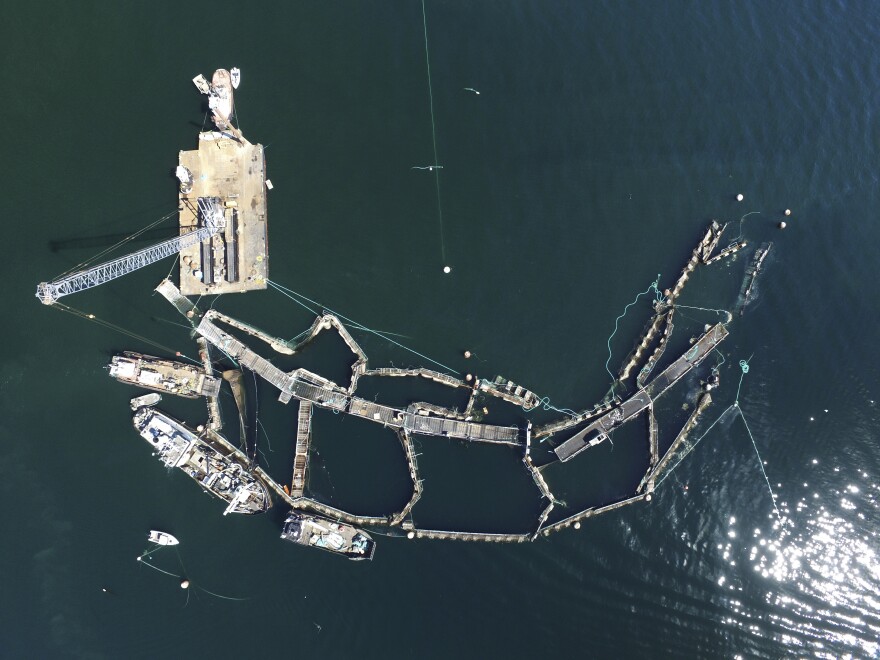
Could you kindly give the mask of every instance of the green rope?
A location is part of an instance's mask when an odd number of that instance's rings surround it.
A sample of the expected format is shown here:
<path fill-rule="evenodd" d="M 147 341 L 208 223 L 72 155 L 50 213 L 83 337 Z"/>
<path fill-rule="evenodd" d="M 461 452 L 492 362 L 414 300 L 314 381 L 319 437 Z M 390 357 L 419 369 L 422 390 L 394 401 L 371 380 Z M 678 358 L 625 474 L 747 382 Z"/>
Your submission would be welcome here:
<path fill-rule="evenodd" d="M 746 218 L 751 215 L 756 214 L 761 214 L 757 211 L 747 213 L 740 218 L 740 232 L 738 237 L 732 243 L 736 243 L 742 240 L 743 236 L 743 223 Z"/>
<path fill-rule="evenodd" d="M 732 320 L 732 316 L 728 310 L 708 308 L 675 304 L 675 309 L 689 309 L 702 311 L 713 312 L 719 314 L 720 316 L 725 315 L 727 316 L 727 321 L 721 322 L 725 325 Z"/>
<path fill-rule="evenodd" d="M 658 287 L 659 285 L 660 275 L 659 273 L 656 280 L 644 291 L 638 294 L 633 301 L 626 306 L 622 314 L 616 318 L 614 330 L 607 340 L 608 356 L 605 367 L 609 375 L 612 379 L 611 393 L 613 393 L 617 383 L 615 377 L 610 371 L 609 366 L 612 356 L 611 341 L 618 329 L 620 320 L 625 316 L 629 308 L 636 304 L 642 296 L 648 295 L 651 291 L 655 291 L 655 301 L 662 302 L 664 298 Z"/>
<path fill-rule="evenodd" d="M 656 489 L 681 463 L 687 456 L 727 413 L 734 410 L 742 420 L 745 426 L 756 454 L 761 472 L 764 478 L 771 496 L 771 500 L 778 519 L 783 519 L 776 504 L 776 496 L 773 492 L 771 484 L 767 475 L 755 440 L 739 402 L 741 388 L 745 375 L 749 373 L 749 363 L 751 357 L 747 360 L 739 360 L 741 375 L 734 403 L 724 410 L 708 429 L 697 439 L 679 459 L 663 476 L 655 485 Z"/>

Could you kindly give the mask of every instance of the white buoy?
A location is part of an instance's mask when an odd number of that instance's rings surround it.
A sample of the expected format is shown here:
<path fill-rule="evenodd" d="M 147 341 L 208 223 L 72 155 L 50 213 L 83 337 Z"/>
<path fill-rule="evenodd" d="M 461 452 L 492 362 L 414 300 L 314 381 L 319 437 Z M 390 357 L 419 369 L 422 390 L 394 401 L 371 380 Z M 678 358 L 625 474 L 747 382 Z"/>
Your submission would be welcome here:
<path fill-rule="evenodd" d="M 415 535 L 415 533 L 411 531 L 407 533 L 407 538 L 410 539 L 414 539 Z"/>
<path fill-rule="evenodd" d="M 739 193 L 741 194 L 737 194 L 736 199 L 741 202 L 744 198 L 743 194 Z"/>
<path fill-rule="evenodd" d="M 136 561 L 141 561 L 143 557 L 139 556 L 137 558 L 136 556 Z"/>
<path fill-rule="evenodd" d="M 791 210 L 786 208 L 784 212 L 785 216 L 790 216 L 791 214 Z"/>
<path fill-rule="evenodd" d="M 472 354 L 469 350 L 465 350 L 467 351 L 464 351 L 464 356 L 467 360 L 468 359 L 472 356 Z"/>
<path fill-rule="evenodd" d="M 449 266 L 445 266 L 443 269 L 443 271 L 445 274 L 449 274 L 451 272 L 451 268 Z"/>
<path fill-rule="evenodd" d="M 576 529 L 580 529 L 581 525 L 579 521 L 577 522 L 575 522 L 573 526 L 575 530 Z"/>
<path fill-rule="evenodd" d="M 465 380 L 468 382 L 471 382 L 473 378 L 473 375 L 469 373 L 466 376 Z"/>
<path fill-rule="evenodd" d="M 189 588 L 190 584 L 189 580 L 185 579 L 183 579 L 180 584 L 181 589 L 185 589 Z"/>
<path fill-rule="evenodd" d="M 784 221 L 781 221 L 779 224 L 779 228 L 781 229 L 785 229 L 787 225 L 788 224 Z"/>
<path fill-rule="evenodd" d="M 652 497 L 652 495 L 651 494 L 647 494 L 646 499 L 646 501 L 651 501 Z"/>

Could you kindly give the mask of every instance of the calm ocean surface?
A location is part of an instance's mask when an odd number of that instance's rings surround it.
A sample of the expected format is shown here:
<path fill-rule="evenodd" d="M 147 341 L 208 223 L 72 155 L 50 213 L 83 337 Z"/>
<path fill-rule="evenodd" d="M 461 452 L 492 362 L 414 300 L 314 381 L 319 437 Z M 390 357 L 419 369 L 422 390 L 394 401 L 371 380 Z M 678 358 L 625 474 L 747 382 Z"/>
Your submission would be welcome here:
<path fill-rule="evenodd" d="M 880 504 L 878 296 L 878 127 L 880 5 L 868 2 L 445 2 L 426 0 L 442 216 L 432 172 L 410 168 L 434 162 L 421 3 L 278 3 L 251 10 L 241 3 L 19 3 L 5 7 L 0 33 L 3 141 L 3 323 L 0 329 L 0 486 L 2 514 L 0 658 L 466 657 L 875 657 L 880 655 Z M 245 137 L 268 146 L 271 278 L 370 327 L 401 334 L 401 342 L 456 370 L 505 375 L 566 408 L 591 406 L 609 388 L 607 339 L 624 307 L 658 276 L 669 287 L 711 218 L 740 224 L 751 251 L 696 274 L 681 301 L 689 306 L 733 309 L 753 247 L 774 241 L 755 299 L 730 326 L 720 391 L 702 429 L 735 399 L 740 360 L 752 358 L 739 399 L 777 499 L 778 519 L 745 424 L 733 416 L 722 419 L 655 493 L 655 498 L 526 545 L 500 546 L 384 538 L 367 566 L 280 542 L 283 506 L 264 516 L 233 519 L 184 476 L 164 471 L 130 425 L 129 389 L 108 378 L 103 367 L 115 350 L 157 351 L 152 345 L 38 304 L 34 287 L 176 208 L 176 152 L 195 147 L 205 108 L 189 79 L 232 65 L 243 69 L 236 105 Z M 422 438 L 418 445 L 426 495 L 413 512 L 418 526 L 498 531 L 530 529 L 543 504 L 514 452 Z M 409 496 L 407 474 L 395 436 L 377 427 L 317 412 L 312 492 L 340 506 L 371 514 L 398 509 Z M 165 262 L 68 300 L 72 306 L 192 356 L 196 350 L 177 314 L 151 290 L 172 265 Z M 571 507 L 612 501 L 637 482 L 647 446 L 638 429 L 545 474 Z M 274 290 L 216 300 L 216 307 L 287 338 L 307 328 L 311 316 Z M 296 409 L 260 385 L 261 460 L 281 481 L 288 479 Z M 178 535 L 180 551 L 155 554 L 154 566 L 194 581 L 188 597 L 170 577 L 135 563 L 151 527 Z M 665 397 L 660 411 L 661 441 L 670 441 L 698 384 L 693 378 Z M 644 297 L 623 319 L 612 343 L 612 369 L 622 360 L 651 311 Z M 358 336 L 375 366 L 429 364 L 383 341 Z M 341 379 L 349 365 L 329 340 L 308 357 L 314 367 Z M 718 315 L 681 309 L 675 336 L 685 341 Z M 204 421 L 204 405 L 165 400 L 165 409 L 195 424 Z M 363 383 L 391 403 L 438 394 Z M 787 207 L 793 211 L 785 232 L 775 228 Z"/>

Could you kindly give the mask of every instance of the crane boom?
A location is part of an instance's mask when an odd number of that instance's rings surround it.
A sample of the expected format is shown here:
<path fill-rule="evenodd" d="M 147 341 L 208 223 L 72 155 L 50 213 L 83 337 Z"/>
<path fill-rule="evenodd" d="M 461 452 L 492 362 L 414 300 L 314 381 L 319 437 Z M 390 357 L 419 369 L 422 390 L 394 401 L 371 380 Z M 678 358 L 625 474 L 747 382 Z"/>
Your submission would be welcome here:
<path fill-rule="evenodd" d="M 38 285 L 36 296 L 44 304 L 51 305 L 63 296 L 94 287 L 170 256 L 215 234 L 222 229 L 222 225 L 213 223 L 199 229 L 91 268 L 76 272 L 51 282 L 43 282 Z"/>

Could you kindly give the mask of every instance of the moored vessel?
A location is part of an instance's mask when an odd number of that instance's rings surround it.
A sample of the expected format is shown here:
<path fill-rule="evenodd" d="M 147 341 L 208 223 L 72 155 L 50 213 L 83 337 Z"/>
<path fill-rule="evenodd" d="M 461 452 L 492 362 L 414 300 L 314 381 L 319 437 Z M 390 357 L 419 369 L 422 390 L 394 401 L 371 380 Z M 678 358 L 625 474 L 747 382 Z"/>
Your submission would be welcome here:
<path fill-rule="evenodd" d="M 265 512 L 272 504 L 266 485 L 251 473 L 235 454 L 226 454 L 211 443 L 207 437 L 203 437 L 167 415 L 152 408 L 138 408 L 133 418 L 133 424 L 143 438 L 151 444 L 160 460 L 167 466 L 179 468 L 199 484 L 203 489 L 228 503 L 224 515 L 231 513 L 253 514 Z"/>
<path fill-rule="evenodd" d="M 122 382 L 159 392 L 173 394 L 189 398 L 196 398 L 200 396 L 215 397 L 219 395 L 221 380 L 214 376 L 209 375 L 196 366 L 132 352 L 124 352 L 113 357 L 109 366 L 109 375 Z"/>
<path fill-rule="evenodd" d="M 210 87 L 209 102 L 209 108 L 211 109 L 213 120 L 218 129 L 222 131 L 230 128 L 230 121 L 233 111 L 233 87 L 230 72 L 224 69 L 217 69 L 213 74 Z"/>
<path fill-rule="evenodd" d="M 148 536 L 148 541 L 159 545 L 168 546 L 179 545 L 179 540 L 171 534 L 161 531 L 151 530 Z"/>
<path fill-rule="evenodd" d="M 321 549 L 342 555 L 352 560 L 372 559 L 375 549 L 375 543 L 369 534 L 350 525 L 292 510 L 283 524 L 281 538 L 297 544 Z"/>

